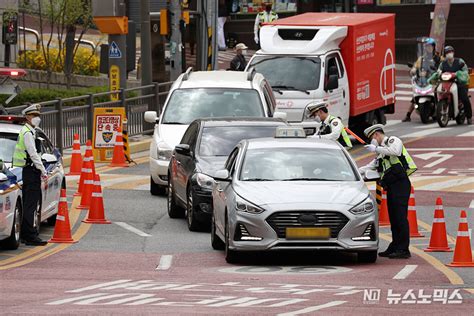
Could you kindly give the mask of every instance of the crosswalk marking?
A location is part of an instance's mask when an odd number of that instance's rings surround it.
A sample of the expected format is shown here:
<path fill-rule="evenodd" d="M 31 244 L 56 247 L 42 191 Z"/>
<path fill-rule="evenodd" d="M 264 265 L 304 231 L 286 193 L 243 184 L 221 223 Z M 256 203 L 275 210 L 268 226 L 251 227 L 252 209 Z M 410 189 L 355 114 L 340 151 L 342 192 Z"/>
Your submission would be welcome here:
<path fill-rule="evenodd" d="M 407 134 L 401 136 L 401 138 L 410 138 L 421 137 L 438 133 L 442 132 L 444 133 L 447 131 L 453 129 L 451 128 L 442 128 L 444 129 L 438 128 L 430 128 L 419 131 Z"/>
<path fill-rule="evenodd" d="M 471 131 L 466 133 L 458 135 L 456 136 L 463 137 L 474 137 L 474 131 Z"/>
<path fill-rule="evenodd" d="M 400 280 L 406 279 L 418 266 L 419 265 L 406 265 L 403 269 L 398 272 L 393 278 L 393 279 Z"/>
<path fill-rule="evenodd" d="M 396 95 L 412 95 L 413 93 L 412 91 L 396 90 Z"/>

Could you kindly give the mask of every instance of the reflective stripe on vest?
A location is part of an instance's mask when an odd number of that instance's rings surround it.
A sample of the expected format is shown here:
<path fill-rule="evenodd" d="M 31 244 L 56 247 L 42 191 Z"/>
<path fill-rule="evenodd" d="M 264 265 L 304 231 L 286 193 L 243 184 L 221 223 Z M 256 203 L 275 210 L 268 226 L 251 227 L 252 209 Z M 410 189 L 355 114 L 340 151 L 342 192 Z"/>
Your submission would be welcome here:
<path fill-rule="evenodd" d="M 29 126 L 25 124 L 21 130 L 19 134 L 13 157 L 13 166 L 16 167 L 25 167 L 27 158 L 28 158 L 28 155 L 24 141 L 24 135 L 29 132 L 33 134 L 33 130 L 31 130 Z"/>
<path fill-rule="evenodd" d="M 339 142 L 346 147 L 351 148 L 352 148 L 352 144 L 349 136 L 346 131 L 344 126 L 341 121 L 342 126 L 340 138 L 339 136 L 338 140 Z M 337 118 L 331 115 L 329 117 L 329 126 L 330 126 L 333 120 Z M 332 130 L 332 127 L 331 128 Z"/>
<path fill-rule="evenodd" d="M 402 155 L 399 157 L 395 156 L 391 156 L 385 157 L 381 159 L 382 167 L 381 177 L 382 179 L 385 173 L 388 169 L 390 169 L 393 165 L 400 164 L 404 168 L 407 174 L 407 176 L 409 176 L 414 173 L 417 169 L 417 167 L 412 158 L 409 154 L 404 146 L 402 148 Z M 400 159 L 400 158 L 405 160 L 406 162 L 406 166 Z"/>
<path fill-rule="evenodd" d="M 276 13 L 272 11 L 271 11 L 269 15 L 268 14 L 269 21 L 265 21 L 265 11 L 258 13 L 259 19 L 259 28 L 261 28 L 263 24 L 264 23 L 268 23 L 272 22 L 276 20 Z"/>

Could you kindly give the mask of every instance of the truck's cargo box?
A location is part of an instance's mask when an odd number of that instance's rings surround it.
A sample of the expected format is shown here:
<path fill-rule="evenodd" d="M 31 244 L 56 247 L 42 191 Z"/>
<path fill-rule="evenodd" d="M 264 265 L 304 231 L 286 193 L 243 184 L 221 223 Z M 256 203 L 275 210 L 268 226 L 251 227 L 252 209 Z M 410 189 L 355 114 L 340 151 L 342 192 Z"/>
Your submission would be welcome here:
<path fill-rule="evenodd" d="M 395 14 L 338 13 L 307 13 L 292 17 L 281 19 L 270 24 L 299 27 L 318 26 L 344 26 L 348 27 L 347 36 L 340 45 L 341 51 L 348 75 L 350 90 L 350 116 L 355 116 L 388 105 L 395 104 Z"/>

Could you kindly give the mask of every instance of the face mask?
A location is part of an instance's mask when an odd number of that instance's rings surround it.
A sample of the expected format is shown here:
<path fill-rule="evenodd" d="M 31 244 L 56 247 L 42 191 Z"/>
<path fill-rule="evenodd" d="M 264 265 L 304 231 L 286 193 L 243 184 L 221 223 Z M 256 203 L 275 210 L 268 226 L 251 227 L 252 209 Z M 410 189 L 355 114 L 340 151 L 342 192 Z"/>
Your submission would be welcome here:
<path fill-rule="evenodd" d="M 33 126 L 33 127 L 37 127 L 39 126 L 41 122 L 41 118 L 39 117 L 33 117 L 31 120 L 31 122 Z"/>
<path fill-rule="evenodd" d="M 446 58 L 450 60 L 452 60 L 454 57 L 454 53 L 448 53 L 447 55 L 446 53 Z"/>
<path fill-rule="evenodd" d="M 315 116 L 314 119 L 317 123 L 321 123 L 321 118 L 319 116 Z"/>
<path fill-rule="evenodd" d="M 242 50 L 242 55 L 246 55 L 247 54 L 247 50 Z"/>
<path fill-rule="evenodd" d="M 371 140 L 371 144 L 377 146 L 379 145 L 377 140 L 375 138 Z"/>

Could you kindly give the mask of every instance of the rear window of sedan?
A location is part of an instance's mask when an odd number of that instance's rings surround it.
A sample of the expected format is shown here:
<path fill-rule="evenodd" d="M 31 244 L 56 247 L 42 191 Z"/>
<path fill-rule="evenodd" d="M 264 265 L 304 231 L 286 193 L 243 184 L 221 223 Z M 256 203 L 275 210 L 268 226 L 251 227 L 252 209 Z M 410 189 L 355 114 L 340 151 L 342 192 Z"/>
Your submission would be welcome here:
<path fill-rule="evenodd" d="M 264 117 L 265 115 L 259 93 L 255 90 L 249 89 L 209 88 L 200 88 L 198 89 L 179 89 L 174 91 L 171 96 L 165 110 L 162 123 L 165 124 L 189 124 L 196 119 L 212 117 L 236 117 L 240 116 L 255 117 Z"/>
<path fill-rule="evenodd" d="M 264 148 L 262 149 L 250 149 L 246 152 L 240 175 L 240 181 L 357 181 L 357 177 L 352 166 L 343 152 L 337 149 L 299 148 Z"/>
<path fill-rule="evenodd" d="M 276 127 L 282 125 L 268 126 L 249 126 L 239 126 L 217 127 L 207 127 L 203 128 L 199 150 L 199 156 L 228 156 L 235 146 L 242 140 L 256 138 L 273 137 L 275 134 Z"/>

